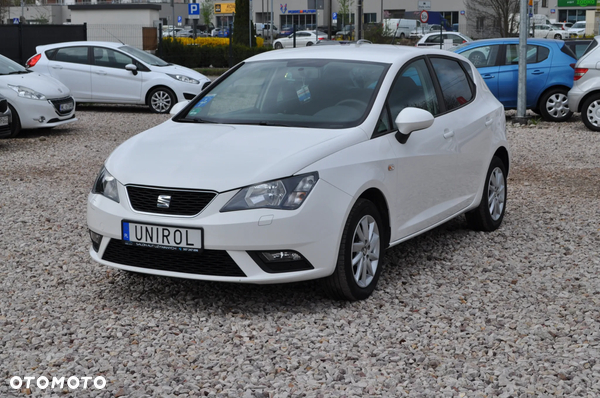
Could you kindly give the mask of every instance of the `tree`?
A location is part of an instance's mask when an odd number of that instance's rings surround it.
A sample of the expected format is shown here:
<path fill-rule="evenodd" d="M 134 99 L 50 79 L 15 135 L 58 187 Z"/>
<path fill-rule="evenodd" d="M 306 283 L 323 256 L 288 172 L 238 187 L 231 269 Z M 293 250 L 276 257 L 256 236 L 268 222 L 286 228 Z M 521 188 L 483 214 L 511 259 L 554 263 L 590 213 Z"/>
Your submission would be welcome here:
<path fill-rule="evenodd" d="M 200 6 L 200 12 L 203 22 L 204 25 L 208 28 L 210 25 L 212 21 L 212 17 L 214 12 L 214 6 L 212 0 L 204 0 Z"/>
<path fill-rule="evenodd" d="M 350 24 L 352 23 L 350 15 L 351 13 L 350 12 L 353 7 L 354 3 L 354 0 L 338 0 L 338 20 L 342 19 L 342 29 L 344 25 Z"/>
<path fill-rule="evenodd" d="M 234 44 L 238 44 L 246 46 L 249 46 L 250 36 L 250 32 L 252 39 L 252 47 L 256 47 L 256 42 L 254 26 L 250 26 L 250 17 L 249 0 L 235 0 L 235 12 L 233 32 L 232 40 Z"/>
<path fill-rule="evenodd" d="M 464 0 L 465 6 L 467 10 L 468 24 L 467 33 L 475 38 L 494 37 L 505 37 L 514 36 L 518 31 L 518 14 L 520 10 L 520 0 Z"/>

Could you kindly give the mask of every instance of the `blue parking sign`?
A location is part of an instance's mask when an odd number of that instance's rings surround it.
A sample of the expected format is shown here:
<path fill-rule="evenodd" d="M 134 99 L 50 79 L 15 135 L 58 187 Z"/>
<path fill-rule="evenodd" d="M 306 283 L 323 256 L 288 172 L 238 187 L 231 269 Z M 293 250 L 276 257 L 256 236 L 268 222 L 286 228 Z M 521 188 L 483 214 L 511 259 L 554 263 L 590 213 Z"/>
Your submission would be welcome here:
<path fill-rule="evenodd" d="M 335 20 L 336 20 L 338 15 L 337 12 L 333 12 L 332 15 L 332 19 Z"/>
<path fill-rule="evenodd" d="M 191 15 L 200 15 L 200 11 L 199 4 L 197 3 L 188 3 L 188 14 Z"/>
<path fill-rule="evenodd" d="M 13 24 L 19 24 L 19 18 L 13 18 Z"/>

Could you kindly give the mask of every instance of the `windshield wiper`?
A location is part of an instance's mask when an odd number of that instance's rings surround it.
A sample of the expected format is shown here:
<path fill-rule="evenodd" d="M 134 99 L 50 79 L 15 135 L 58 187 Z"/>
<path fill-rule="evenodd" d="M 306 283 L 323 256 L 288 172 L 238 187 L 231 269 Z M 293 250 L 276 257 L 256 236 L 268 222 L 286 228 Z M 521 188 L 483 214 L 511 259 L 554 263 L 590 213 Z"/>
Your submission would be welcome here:
<path fill-rule="evenodd" d="M 8 75 L 17 74 L 26 74 L 31 72 L 27 70 L 23 70 L 25 71 L 13 71 L 8 73 Z"/>
<path fill-rule="evenodd" d="M 196 117 L 197 118 L 183 118 L 176 120 L 179 121 L 184 122 L 203 123 L 207 123 L 216 124 L 217 122 Z"/>

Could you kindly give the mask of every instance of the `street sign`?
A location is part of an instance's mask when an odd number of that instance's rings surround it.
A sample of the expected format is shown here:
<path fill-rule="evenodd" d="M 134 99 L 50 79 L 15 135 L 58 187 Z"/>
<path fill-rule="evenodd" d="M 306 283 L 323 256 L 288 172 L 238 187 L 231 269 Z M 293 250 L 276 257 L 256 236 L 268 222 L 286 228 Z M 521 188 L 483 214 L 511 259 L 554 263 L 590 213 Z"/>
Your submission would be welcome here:
<path fill-rule="evenodd" d="M 199 19 L 200 15 L 200 8 L 198 3 L 189 3 L 188 6 L 188 10 L 189 18 L 192 19 Z"/>
<path fill-rule="evenodd" d="M 337 20 L 338 13 L 337 12 L 333 12 L 332 14 L 332 18 L 333 20 Z"/>
<path fill-rule="evenodd" d="M 177 22 L 180 23 L 182 23 L 182 17 L 180 16 L 177 17 Z"/>
<path fill-rule="evenodd" d="M 13 24 L 19 24 L 19 18 L 13 18 Z"/>
<path fill-rule="evenodd" d="M 418 1 L 418 10 L 426 10 L 430 11 L 431 9 L 431 2 L 429 1 L 420 1 L 422 0 Z"/>
<path fill-rule="evenodd" d="M 423 23 L 427 23 L 428 19 L 428 12 L 426 10 L 422 10 L 420 13 L 420 21 Z"/>

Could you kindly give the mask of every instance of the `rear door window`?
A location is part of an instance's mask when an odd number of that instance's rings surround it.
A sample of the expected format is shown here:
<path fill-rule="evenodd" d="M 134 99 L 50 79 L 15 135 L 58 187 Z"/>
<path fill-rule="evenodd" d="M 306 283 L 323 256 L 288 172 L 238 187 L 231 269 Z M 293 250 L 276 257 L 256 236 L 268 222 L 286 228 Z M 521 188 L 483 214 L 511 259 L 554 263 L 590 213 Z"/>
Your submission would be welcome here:
<path fill-rule="evenodd" d="M 451 59 L 439 57 L 430 58 L 434 70 L 438 80 L 446 109 L 446 111 L 450 111 L 468 103 L 473 99 L 474 95 L 470 79 L 461 66 L 459 61 Z"/>
<path fill-rule="evenodd" d="M 80 46 L 78 47 L 67 47 L 58 49 L 53 55 L 52 60 L 62 62 L 66 62 L 84 64 L 89 64 L 88 57 L 88 46 Z"/>

